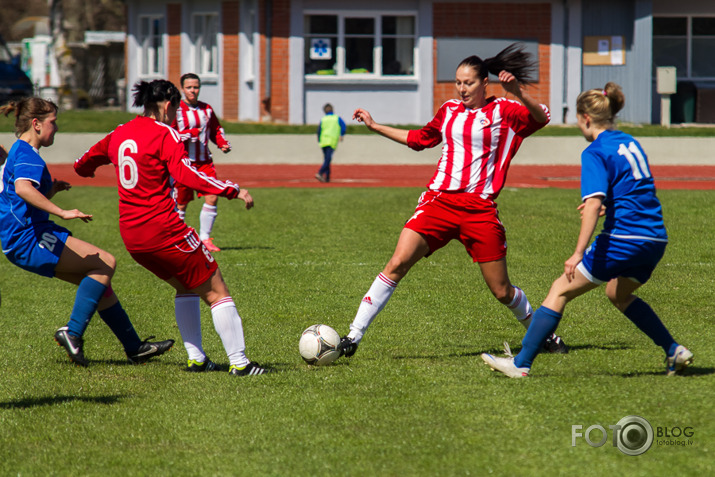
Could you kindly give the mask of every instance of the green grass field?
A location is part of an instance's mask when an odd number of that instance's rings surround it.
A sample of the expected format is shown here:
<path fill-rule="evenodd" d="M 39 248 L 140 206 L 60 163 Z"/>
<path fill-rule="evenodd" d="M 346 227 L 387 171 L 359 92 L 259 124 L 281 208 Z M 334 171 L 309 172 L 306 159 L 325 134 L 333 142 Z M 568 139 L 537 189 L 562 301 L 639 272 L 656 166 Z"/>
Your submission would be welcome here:
<path fill-rule="evenodd" d="M 715 353 L 711 340 L 715 309 L 713 301 L 715 250 L 712 245 L 714 191 L 660 191 L 672 244 L 650 282 L 639 293 L 659 313 L 676 338 L 695 353 L 696 361 L 688 376 L 665 378 L 662 352 L 611 306 L 601 288 L 570 303 L 559 331 L 572 350 L 568 355 L 540 355 L 528 379 L 512 380 L 491 372 L 478 355 L 483 352 L 500 353 L 503 340 L 518 349 L 524 331 L 511 314 L 490 295 L 477 269 L 457 242 L 415 265 L 370 329 L 355 357 L 321 368 L 305 366 L 296 349 L 301 330 L 322 321 L 344 335 L 364 293 L 391 254 L 403 222 L 412 214 L 420 189 L 253 189 L 257 208 L 245 212 L 241 203 L 222 201 L 214 236 L 224 251 L 215 254 L 244 321 L 249 358 L 278 367 L 276 375 L 233 379 L 224 373 L 192 375 L 182 371 L 186 357 L 173 316 L 173 290 L 133 262 L 122 245 L 117 226 L 116 193 L 113 189 L 77 188 L 56 197 L 59 204 L 95 214 L 93 223 L 66 222 L 76 236 L 115 253 L 120 265 L 113 285 L 141 336 L 177 339 L 175 349 L 143 366 L 129 366 L 116 339 L 96 315 L 85 336 L 89 368 L 74 368 L 52 338 L 55 328 L 65 324 L 74 299 L 74 286 L 26 273 L 0 258 L 2 352 L 0 356 L 0 475 L 153 475 L 450 475 L 714 475 L 715 427 L 712 401 L 715 388 Z M 505 189 L 499 199 L 501 217 L 508 230 L 510 276 L 537 307 L 570 254 L 578 231 L 578 191 L 545 189 Z M 572 447 L 572 426 L 613 425 L 629 414 L 645 417 L 655 430 L 691 427 L 693 434 L 676 446 L 655 442 L 645 454 L 631 458 L 608 443 L 594 449 L 582 438 Z M 204 346 L 212 360 L 228 363 L 206 306 L 202 307 Z M 198 225 L 198 203 L 189 207 L 190 223 Z"/>

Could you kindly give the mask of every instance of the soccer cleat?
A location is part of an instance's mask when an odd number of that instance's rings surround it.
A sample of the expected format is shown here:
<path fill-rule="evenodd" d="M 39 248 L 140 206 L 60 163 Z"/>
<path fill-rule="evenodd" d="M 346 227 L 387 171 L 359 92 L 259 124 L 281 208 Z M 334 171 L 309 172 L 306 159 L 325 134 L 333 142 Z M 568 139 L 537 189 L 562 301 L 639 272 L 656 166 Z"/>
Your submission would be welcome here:
<path fill-rule="evenodd" d="M 354 355 L 358 347 L 358 343 L 354 342 L 352 339 L 347 336 L 341 338 L 340 342 L 337 347 L 340 352 L 340 356 L 350 357 Z"/>
<path fill-rule="evenodd" d="M 169 340 L 154 342 L 148 341 L 155 337 L 151 336 L 143 341 L 138 349 L 133 353 L 127 353 L 127 357 L 130 362 L 134 364 L 140 364 L 149 360 L 150 358 L 161 355 L 172 348 L 174 340 Z"/>
<path fill-rule="evenodd" d="M 209 239 L 202 240 L 202 242 L 209 252 L 217 252 L 222 250 L 214 244 L 213 243 L 214 238 L 207 238 Z"/>
<path fill-rule="evenodd" d="M 496 357 L 487 353 L 482 353 L 481 356 L 482 360 L 493 370 L 499 371 L 509 377 L 514 378 L 520 378 L 527 377 L 529 372 L 529 368 L 517 368 L 514 364 L 514 357 Z"/>
<path fill-rule="evenodd" d="M 89 362 L 85 359 L 83 352 L 83 339 L 80 337 L 75 337 L 69 334 L 68 327 L 65 326 L 58 329 L 55 333 L 54 338 L 58 345 L 64 347 L 71 361 L 80 366 L 87 367 Z"/>
<path fill-rule="evenodd" d="M 260 375 L 270 373 L 274 371 L 272 368 L 262 367 L 255 362 L 251 362 L 245 366 L 240 368 L 235 365 L 231 365 L 229 369 L 229 374 L 233 376 L 247 376 Z"/>
<path fill-rule="evenodd" d="M 211 361 L 207 356 L 203 362 L 198 361 L 189 359 L 187 366 L 186 371 L 198 373 L 199 372 L 218 371 L 222 371 L 222 368 L 217 364 Z"/>
<path fill-rule="evenodd" d="M 560 337 L 552 333 L 547 339 L 543 347 L 546 352 L 553 354 L 568 354 L 568 348 Z"/>
<path fill-rule="evenodd" d="M 678 374 L 682 374 L 686 367 L 692 364 L 693 360 L 693 353 L 685 347 L 681 345 L 678 345 L 673 355 L 666 357 L 666 376 L 670 376 Z"/>

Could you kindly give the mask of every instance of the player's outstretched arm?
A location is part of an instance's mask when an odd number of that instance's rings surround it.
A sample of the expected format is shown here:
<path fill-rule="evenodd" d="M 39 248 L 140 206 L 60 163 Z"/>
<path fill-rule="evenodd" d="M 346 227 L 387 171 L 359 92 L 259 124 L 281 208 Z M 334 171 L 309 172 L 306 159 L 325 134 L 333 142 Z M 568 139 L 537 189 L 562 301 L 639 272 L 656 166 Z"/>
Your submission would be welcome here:
<path fill-rule="evenodd" d="M 86 222 L 92 220 L 92 215 L 83 213 L 77 209 L 69 210 L 65 210 L 59 207 L 35 188 L 32 182 L 28 180 L 15 180 L 15 188 L 17 195 L 29 204 L 34 207 L 66 220 L 78 218 Z"/>
<path fill-rule="evenodd" d="M 369 112 L 361 108 L 357 108 L 353 114 L 353 119 L 366 125 L 370 130 L 390 139 L 401 144 L 406 145 L 408 136 L 408 130 L 400 129 L 380 124 L 374 121 Z"/>

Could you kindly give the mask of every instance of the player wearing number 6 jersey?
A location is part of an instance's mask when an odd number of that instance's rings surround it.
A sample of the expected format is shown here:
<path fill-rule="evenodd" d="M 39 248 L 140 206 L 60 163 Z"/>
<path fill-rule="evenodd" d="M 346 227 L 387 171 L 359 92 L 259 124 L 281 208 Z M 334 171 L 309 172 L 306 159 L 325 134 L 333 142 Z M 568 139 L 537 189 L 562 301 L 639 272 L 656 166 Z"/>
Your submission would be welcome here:
<path fill-rule="evenodd" d="M 134 88 L 134 106 L 144 107 L 144 114 L 117 128 L 87 151 L 75 164 L 75 171 L 82 176 L 93 176 L 97 167 L 112 163 L 116 168 L 119 198 L 120 232 L 127 249 L 136 261 L 176 289 L 175 307 L 176 319 L 189 356 L 188 369 L 192 371 L 216 370 L 220 368 L 208 359 L 202 347 L 199 302 L 200 297 L 210 305 L 214 324 L 227 352 L 230 364 L 229 372 L 235 376 L 262 374 L 267 371 L 246 358 L 242 322 L 215 260 L 193 229 L 188 227 L 178 215 L 172 196 L 172 177 L 180 184 L 207 193 L 232 199 L 237 197 L 244 201 L 249 210 L 253 205 L 253 200 L 248 191 L 229 181 L 221 181 L 200 172 L 193 167 L 177 132 L 169 126 L 175 116 L 180 97 L 178 90 L 171 82 L 156 79 L 150 83 L 144 82 L 137 83 Z"/>
<path fill-rule="evenodd" d="M 556 330 L 568 302 L 605 282 L 606 294 L 615 307 L 664 350 L 666 357 L 666 375 L 681 373 L 692 361 L 694 354 L 674 340 L 659 318 L 647 303 L 633 294 L 641 286 L 648 281 L 654 269 L 664 254 L 668 239 L 662 216 L 662 211 L 645 153 L 635 138 L 615 129 L 615 116 L 623 107 L 625 98 L 620 87 L 614 83 L 608 82 L 603 90 L 595 89 L 581 93 L 577 100 L 577 121 L 582 134 L 590 144 L 582 154 L 581 192 L 583 203 L 579 208 L 582 214 L 581 227 L 574 253 L 564 264 L 564 274 L 555 281 L 542 305 L 535 313 L 530 326 L 522 342 L 523 348 L 516 357 L 496 357 L 485 353 L 481 357 L 489 366 L 511 377 L 526 377 L 545 339 Z M 602 232 L 588 245 L 595 230 L 599 216 L 606 214 Z"/>
<path fill-rule="evenodd" d="M 495 200 L 504 185 L 509 165 L 524 139 L 548 123 L 549 111 L 525 91 L 533 64 L 529 54 L 514 43 L 494 57 L 484 60 L 476 56 L 467 57 L 456 67 L 455 84 L 460 99 L 448 101 L 442 105 L 431 122 L 419 130 L 402 130 L 376 123 L 367 111 L 358 108 L 352 117 L 375 132 L 418 151 L 443 143 L 441 156 L 435 173 L 421 197 L 414 214 L 405 224 L 392 257 L 363 298 L 347 336 L 342 338 L 340 347 L 343 355 L 348 357 L 353 354 L 368 327 L 390 298 L 398 283 L 420 259 L 433 253 L 454 239 L 461 241 L 474 263 L 478 263 L 483 277 L 492 294 L 513 313 L 525 327 L 529 326 L 532 309 L 523 291 L 512 285 L 507 272 L 505 230 L 499 219 Z M 520 102 L 502 98 L 486 97 L 489 72 L 497 75 L 505 91 L 514 95 Z M 566 352 L 566 347 L 558 336 L 553 336 L 549 344 L 550 352 Z"/>
<path fill-rule="evenodd" d="M 87 223 L 93 217 L 78 210 L 64 210 L 51 201 L 55 193 L 71 189 L 67 182 L 52 179 L 45 163 L 39 154 L 40 148 L 52 146 L 56 132 L 57 106 L 52 102 L 38 98 L 27 98 L 1 107 L 0 112 L 6 116 L 12 112 L 16 115 L 15 128 L 18 138 L 8 154 L 0 146 L 0 240 L 4 254 L 14 265 L 44 277 L 54 277 L 78 285 L 74 306 L 67 324 L 56 331 L 55 340 L 64 347 L 71 361 L 81 366 L 89 365 L 83 350 L 83 335 L 95 311 L 101 316 L 123 345 L 130 362 L 140 363 L 169 350 L 175 341 L 169 340 L 159 342 L 141 341 L 111 287 L 111 280 L 116 268 L 116 261 L 112 255 L 88 243 L 73 237 L 70 231 L 49 220 L 50 213 L 66 220 L 79 219 Z"/>

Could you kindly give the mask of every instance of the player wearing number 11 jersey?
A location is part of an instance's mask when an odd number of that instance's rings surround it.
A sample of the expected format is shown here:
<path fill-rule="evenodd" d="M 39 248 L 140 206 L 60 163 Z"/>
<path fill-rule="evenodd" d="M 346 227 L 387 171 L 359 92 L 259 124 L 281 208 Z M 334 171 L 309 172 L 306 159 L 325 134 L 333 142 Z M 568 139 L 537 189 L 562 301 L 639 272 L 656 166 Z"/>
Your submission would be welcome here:
<path fill-rule="evenodd" d="M 591 143 L 582 154 L 581 192 L 583 203 L 579 208 L 582 215 L 580 231 L 575 250 L 564 264 L 564 273 L 553 284 L 541 307 L 536 310 L 522 343 L 522 349 L 516 357 L 497 357 L 484 353 L 481 357 L 489 366 L 511 377 L 525 377 L 545 340 L 556 330 L 568 302 L 606 282 L 606 294 L 614 306 L 628 318 L 657 345 L 664 350 L 666 358 L 666 375 L 681 373 L 693 360 L 693 353 L 676 342 L 658 316 L 647 303 L 632 293 L 647 282 L 664 253 L 668 240 L 659 202 L 646 156 L 638 141 L 630 135 L 615 129 L 615 117 L 625 104 L 625 96 L 617 84 L 610 82 L 603 88 L 585 91 L 577 98 L 577 121 L 584 138 Z M 602 232 L 589 244 L 605 205 L 605 217 Z"/>
<path fill-rule="evenodd" d="M 229 181 L 220 181 L 193 168 L 178 133 L 169 126 L 175 117 L 180 98 L 178 89 L 167 80 L 137 83 L 134 88 L 134 105 L 144 107 L 144 114 L 117 128 L 87 151 L 75 164 L 75 171 L 82 176 L 92 176 L 97 167 L 110 163 L 115 166 L 119 195 L 120 232 L 128 250 L 136 261 L 176 289 L 175 308 L 176 319 L 188 354 L 188 371 L 204 371 L 221 369 L 209 360 L 203 350 L 200 319 L 200 298 L 210 305 L 214 323 L 229 358 L 229 373 L 237 376 L 263 374 L 266 370 L 246 358 L 242 322 L 215 260 L 193 229 L 187 226 L 178 215 L 172 195 L 172 176 L 178 183 L 200 191 L 232 199 L 237 197 L 244 201 L 249 209 L 253 206 L 253 200 L 248 192 Z"/>

